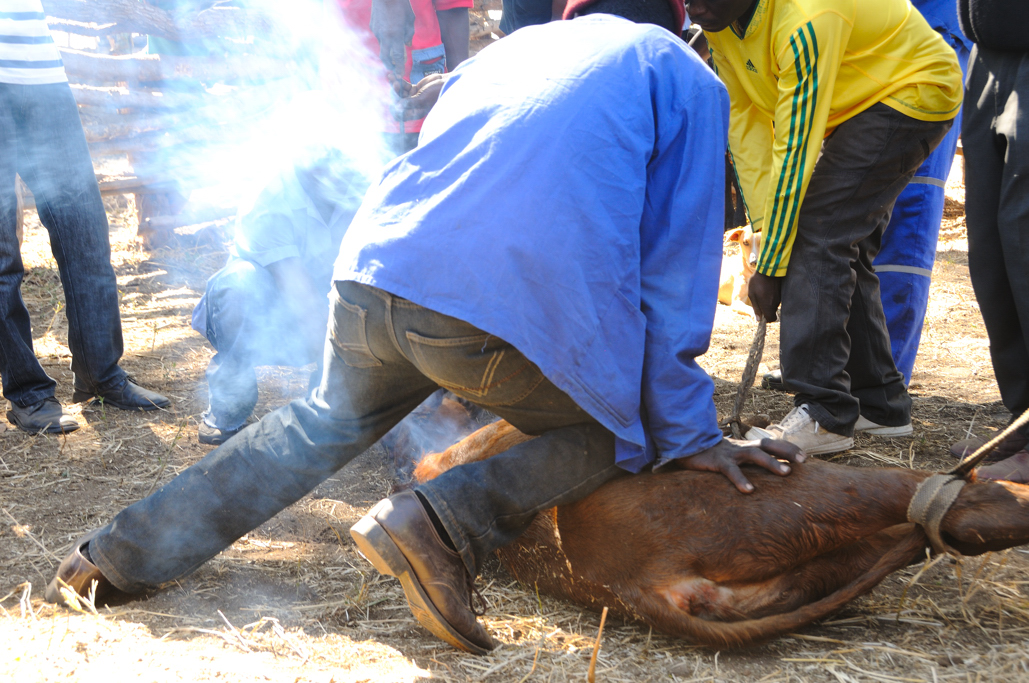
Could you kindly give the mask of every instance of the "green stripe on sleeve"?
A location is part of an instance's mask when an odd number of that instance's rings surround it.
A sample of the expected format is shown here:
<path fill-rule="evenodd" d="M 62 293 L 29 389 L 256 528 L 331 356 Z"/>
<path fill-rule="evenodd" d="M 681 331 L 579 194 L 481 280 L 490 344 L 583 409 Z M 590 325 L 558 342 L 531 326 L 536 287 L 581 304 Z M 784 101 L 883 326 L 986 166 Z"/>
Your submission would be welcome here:
<path fill-rule="evenodd" d="M 818 51 L 817 40 L 811 22 L 808 22 L 798 33 L 802 47 L 806 75 L 809 86 L 806 90 L 802 107 L 800 127 L 803 132 L 800 146 L 796 158 L 799 162 L 795 181 L 792 175 L 790 184 L 792 199 L 789 214 L 784 223 L 785 230 L 789 231 L 795 224 L 799 215 L 806 164 L 807 150 L 810 143 L 812 125 L 817 104 L 818 78 L 817 69 Z M 785 250 L 785 239 L 774 262 L 774 270 L 778 270 Z M 801 73 L 798 68 L 798 79 Z"/>
<path fill-rule="evenodd" d="M 798 68 L 798 83 L 793 95 L 791 111 L 790 128 L 786 152 L 779 175 L 771 213 L 771 218 L 768 222 L 767 249 L 762 249 L 765 256 L 759 265 L 759 270 L 767 270 L 776 252 L 781 251 L 782 246 L 779 242 L 782 237 L 783 227 L 782 215 L 783 210 L 780 204 L 784 194 L 783 187 L 790 167 L 795 166 L 794 157 L 796 150 L 795 142 L 798 134 L 798 108 L 801 104 L 801 99 L 804 88 L 808 86 L 799 76 L 799 67 L 796 66 L 800 58 L 794 36 L 790 37 L 790 44 L 795 56 L 795 68 Z"/>

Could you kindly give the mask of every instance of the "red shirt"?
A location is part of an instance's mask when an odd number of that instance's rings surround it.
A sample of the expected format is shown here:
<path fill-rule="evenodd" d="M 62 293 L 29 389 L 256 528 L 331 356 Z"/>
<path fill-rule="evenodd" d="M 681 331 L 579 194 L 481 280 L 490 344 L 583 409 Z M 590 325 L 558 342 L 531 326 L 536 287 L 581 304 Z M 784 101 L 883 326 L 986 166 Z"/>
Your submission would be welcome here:
<path fill-rule="evenodd" d="M 420 50 L 443 44 L 436 12 L 456 8 L 471 8 L 474 0 L 410 0 L 414 16 L 414 34 L 411 45 L 406 47 L 406 61 L 404 77 L 409 80 L 412 67 L 412 50 Z M 361 37 L 362 43 L 377 60 L 380 50 L 378 41 L 369 29 L 372 4 L 372 0 L 334 0 L 342 15 L 343 21 Z M 400 125 L 388 111 L 385 115 L 385 132 L 401 132 Z M 404 125 L 404 132 L 413 133 L 420 132 L 423 119 L 413 121 L 407 121 Z"/>

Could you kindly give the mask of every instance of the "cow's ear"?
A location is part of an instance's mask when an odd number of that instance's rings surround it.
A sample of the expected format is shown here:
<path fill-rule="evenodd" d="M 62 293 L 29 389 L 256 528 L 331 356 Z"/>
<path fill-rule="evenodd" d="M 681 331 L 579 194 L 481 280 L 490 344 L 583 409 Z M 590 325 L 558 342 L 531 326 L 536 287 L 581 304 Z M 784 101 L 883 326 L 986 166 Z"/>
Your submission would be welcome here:
<path fill-rule="evenodd" d="M 728 237 L 729 241 L 734 242 L 741 242 L 744 232 L 744 228 L 736 228 L 729 232 Z"/>

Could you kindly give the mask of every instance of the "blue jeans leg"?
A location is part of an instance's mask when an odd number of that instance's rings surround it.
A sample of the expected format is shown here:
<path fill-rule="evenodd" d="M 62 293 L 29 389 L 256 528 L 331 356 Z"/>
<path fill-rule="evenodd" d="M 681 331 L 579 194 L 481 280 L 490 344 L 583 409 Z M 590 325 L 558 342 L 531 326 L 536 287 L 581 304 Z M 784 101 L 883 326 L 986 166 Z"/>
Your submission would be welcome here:
<path fill-rule="evenodd" d="M 267 269 L 242 259 L 230 259 L 229 263 L 209 280 L 205 294 L 206 316 L 206 334 L 217 352 L 210 362 L 206 372 L 209 388 L 209 407 L 203 417 L 210 426 L 232 431 L 244 425 L 257 403 L 258 391 L 255 367 L 262 365 L 302 366 L 318 360 L 318 356 L 302 343 L 311 336 L 297 333 L 302 326 L 313 326 L 318 332 L 325 329 L 326 319 L 302 319 L 293 313 L 301 308 L 286 300 Z"/>
<path fill-rule="evenodd" d="M 103 574 L 123 591 L 139 591 L 190 572 L 241 536 L 297 500 L 366 449 L 442 385 L 507 418 L 529 433 L 549 432 L 490 469 L 477 468 L 460 480 L 424 489 L 472 570 L 486 554 L 530 521 L 536 509 L 583 496 L 603 481 L 615 475 L 613 437 L 539 374 L 538 368 L 505 342 L 463 322 L 357 283 L 338 283 L 333 293 L 321 384 L 309 399 L 294 401 L 241 432 L 151 496 L 123 510 L 91 541 L 90 553 Z M 458 501 L 458 497 L 473 496 L 479 503 Z M 519 461 L 518 452 L 532 456 Z"/>
<path fill-rule="evenodd" d="M 125 373 L 118 365 L 123 349 L 116 278 L 110 260 L 109 227 L 74 99 L 67 84 L 24 86 L 4 85 L 5 97 L 12 105 L 18 140 L 16 157 L 18 171 L 34 194 L 40 219 L 49 232 L 52 252 L 57 262 L 66 302 L 66 313 L 69 325 L 68 339 L 76 387 L 97 391 L 113 388 L 123 381 Z"/>
<path fill-rule="evenodd" d="M 0 335 L 0 361 L 5 397 L 21 405 L 28 405 L 53 395 L 54 384 L 34 358 L 28 316 L 18 292 L 23 270 L 14 235 L 13 212 L 13 170 L 20 174 L 34 195 L 40 219 L 49 232 L 53 254 L 57 262 L 64 291 L 69 329 L 68 340 L 77 386 L 100 390 L 117 386 L 126 375 L 117 365 L 123 350 L 116 279 L 110 261 L 109 228 L 74 100 L 68 84 L 24 85 L 0 84 L 0 142 L 4 158 L 0 180 L 4 187 L 0 223 Z"/>

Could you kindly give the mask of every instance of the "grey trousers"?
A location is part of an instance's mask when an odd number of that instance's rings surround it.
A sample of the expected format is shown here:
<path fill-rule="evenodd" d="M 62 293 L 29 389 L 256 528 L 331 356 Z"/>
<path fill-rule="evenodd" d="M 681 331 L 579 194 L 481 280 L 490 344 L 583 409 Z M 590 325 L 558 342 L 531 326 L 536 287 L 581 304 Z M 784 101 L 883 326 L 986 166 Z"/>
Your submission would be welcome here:
<path fill-rule="evenodd" d="M 893 362 L 877 277 L 872 266 L 895 201 L 919 167 L 948 132 L 952 122 L 926 122 L 914 119 L 880 103 L 840 125 L 824 142 L 800 211 L 796 236 L 782 290 L 780 356 L 783 381 L 796 392 L 795 404 L 808 406 L 809 413 L 823 428 L 849 437 L 859 414 L 880 425 L 897 426 L 909 423 L 911 403 L 902 376 Z"/>
<path fill-rule="evenodd" d="M 519 537 L 541 510 L 576 501 L 623 472 L 615 463 L 615 437 L 541 374 L 539 368 L 507 342 L 463 322 L 377 289 L 352 282 L 339 282 L 334 286 L 321 383 L 309 398 L 290 403 L 248 427 L 147 498 L 124 509 L 90 541 L 89 551 L 97 567 L 116 588 L 134 593 L 189 573 L 243 535 L 302 497 L 374 443 L 441 386 L 501 416 L 526 433 L 542 435 L 496 457 L 454 468 L 416 489 L 433 507 L 473 577 L 489 553 Z"/>
<path fill-rule="evenodd" d="M 1016 416 L 1029 408 L 1029 53 L 995 51 L 976 47 L 972 51 L 966 85 L 962 132 L 966 169 L 966 213 L 969 248 L 970 275 L 989 338 L 991 356 L 999 389 L 1005 406 Z"/>

